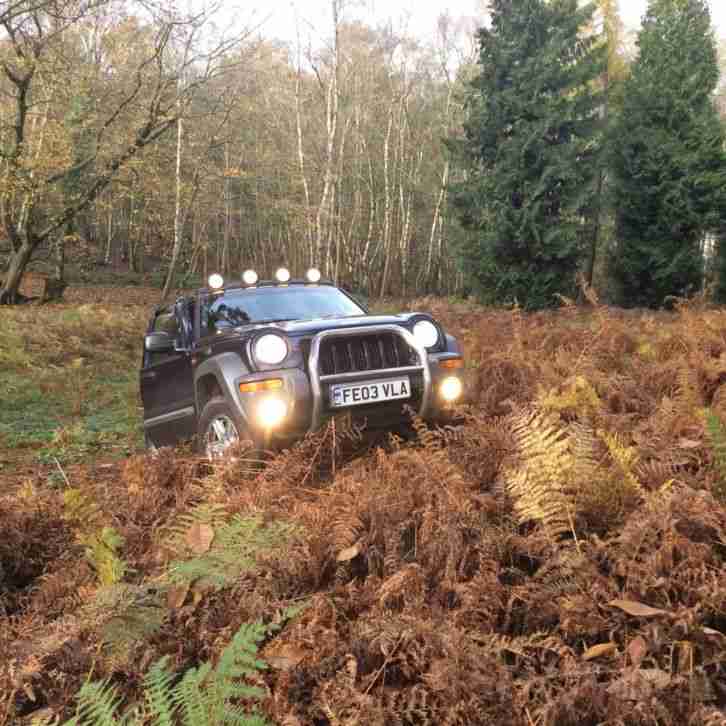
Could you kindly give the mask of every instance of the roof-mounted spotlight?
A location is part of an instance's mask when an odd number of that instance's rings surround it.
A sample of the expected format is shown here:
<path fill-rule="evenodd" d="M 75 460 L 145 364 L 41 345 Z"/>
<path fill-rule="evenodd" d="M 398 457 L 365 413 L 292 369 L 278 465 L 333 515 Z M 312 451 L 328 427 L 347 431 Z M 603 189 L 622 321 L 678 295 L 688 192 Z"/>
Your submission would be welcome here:
<path fill-rule="evenodd" d="M 224 284 L 224 280 L 221 274 L 216 273 L 209 276 L 208 280 L 208 284 L 210 288 L 216 290 L 222 288 Z"/>
<path fill-rule="evenodd" d="M 306 274 L 307 280 L 311 283 L 317 283 L 321 280 L 321 275 L 320 271 L 316 268 L 310 268 Z"/>
<path fill-rule="evenodd" d="M 281 267 L 276 271 L 275 276 L 276 280 L 281 283 L 287 283 L 290 279 L 290 272 L 287 268 Z"/>
<path fill-rule="evenodd" d="M 258 280 L 258 274 L 253 269 L 248 269 L 242 274 L 242 279 L 245 285 L 251 286 L 256 284 Z"/>

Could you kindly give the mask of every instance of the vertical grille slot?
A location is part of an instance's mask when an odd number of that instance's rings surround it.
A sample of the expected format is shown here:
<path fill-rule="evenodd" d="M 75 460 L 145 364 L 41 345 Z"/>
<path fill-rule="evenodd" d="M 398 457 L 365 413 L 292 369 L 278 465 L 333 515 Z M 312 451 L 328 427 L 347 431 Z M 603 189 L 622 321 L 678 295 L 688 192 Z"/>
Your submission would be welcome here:
<path fill-rule="evenodd" d="M 324 375 L 335 375 L 345 373 L 373 371 L 419 364 L 418 355 L 406 342 L 402 337 L 394 333 L 367 334 L 363 333 L 359 336 L 332 337 L 321 343 L 319 358 L 319 374 Z"/>

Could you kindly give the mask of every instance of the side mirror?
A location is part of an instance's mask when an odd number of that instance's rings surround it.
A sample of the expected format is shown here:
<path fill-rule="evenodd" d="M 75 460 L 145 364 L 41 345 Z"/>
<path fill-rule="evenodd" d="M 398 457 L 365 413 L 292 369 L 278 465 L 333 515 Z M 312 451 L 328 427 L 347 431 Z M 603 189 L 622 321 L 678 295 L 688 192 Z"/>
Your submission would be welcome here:
<path fill-rule="evenodd" d="M 165 332 L 156 332 L 145 335 L 144 345 L 147 352 L 157 353 L 172 352 L 175 350 L 175 341 L 169 333 Z"/>

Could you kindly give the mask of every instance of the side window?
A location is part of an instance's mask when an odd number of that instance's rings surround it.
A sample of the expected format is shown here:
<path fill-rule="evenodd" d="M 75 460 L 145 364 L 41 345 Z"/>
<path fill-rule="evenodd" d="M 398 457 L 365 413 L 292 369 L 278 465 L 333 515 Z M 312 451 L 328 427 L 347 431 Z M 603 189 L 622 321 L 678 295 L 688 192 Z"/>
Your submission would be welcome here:
<path fill-rule="evenodd" d="M 179 326 L 173 308 L 162 310 L 157 316 L 154 322 L 153 332 L 167 332 L 176 342 L 180 336 Z M 154 365 L 177 355 L 175 351 L 161 353 L 157 352 L 150 354 L 149 365 Z"/>

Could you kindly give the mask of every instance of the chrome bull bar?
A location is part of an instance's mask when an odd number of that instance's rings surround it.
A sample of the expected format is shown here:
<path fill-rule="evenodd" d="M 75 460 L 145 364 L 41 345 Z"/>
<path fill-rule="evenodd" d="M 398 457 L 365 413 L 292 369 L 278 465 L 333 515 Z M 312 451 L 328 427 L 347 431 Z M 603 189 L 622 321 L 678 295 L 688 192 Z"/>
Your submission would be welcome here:
<path fill-rule="evenodd" d="M 316 430 L 321 425 L 323 404 L 322 395 L 322 383 L 327 383 L 349 381 L 358 379 L 363 380 L 370 376 L 393 375 L 422 372 L 423 378 L 423 392 L 418 413 L 420 417 L 425 417 L 428 411 L 431 396 L 432 382 L 427 349 L 418 343 L 411 332 L 398 325 L 387 324 L 323 331 L 319 333 L 312 339 L 309 358 L 309 368 L 310 380 L 313 397 L 313 407 L 311 421 L 311 430 Z M 419 365 L 351 372 L 327 375 L 320 375 L 319 368 L 320 348 L 323 341 L 329 338 L 341 338 L 359 336 L 378 333 L 392 333 L 399 336 L 417 353 L 420 363 Z"/>

